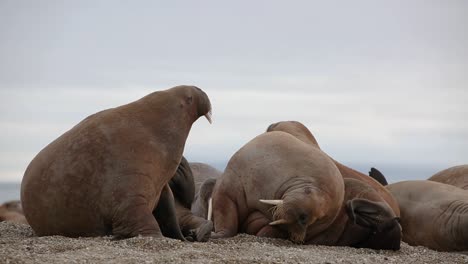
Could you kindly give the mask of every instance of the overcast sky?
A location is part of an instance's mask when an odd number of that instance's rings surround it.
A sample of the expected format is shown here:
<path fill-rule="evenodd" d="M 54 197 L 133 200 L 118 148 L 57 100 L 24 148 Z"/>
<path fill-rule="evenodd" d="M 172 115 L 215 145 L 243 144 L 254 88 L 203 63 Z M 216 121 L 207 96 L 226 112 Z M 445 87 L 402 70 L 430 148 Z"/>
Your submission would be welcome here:
<path fill-rule="evenodd" d="M 323 150 L 336 159 L 366 173 L 370 165 L 381 169 L 391 182 L 403 179 L 423 179 L 442 169 L 468 162 L 468 1 L 158 1 L 37 1 L 1 0 L 0 9 L 0 181 L 20 181 L 28 164 L 42 148 L 87 116 L 98 111 L 130 102 L 156 90 L 166 89 L 179 84 L 193 84 L 203 89 L 210 97 L 213 107 L 213 125 L 200 118 L 194 125 L 186 145 L 185 154 L 190 161 L 206 162 L 221 168 L 238 149 L 274 122 L 285 120 L 300 120 L 313 132 Z"/>

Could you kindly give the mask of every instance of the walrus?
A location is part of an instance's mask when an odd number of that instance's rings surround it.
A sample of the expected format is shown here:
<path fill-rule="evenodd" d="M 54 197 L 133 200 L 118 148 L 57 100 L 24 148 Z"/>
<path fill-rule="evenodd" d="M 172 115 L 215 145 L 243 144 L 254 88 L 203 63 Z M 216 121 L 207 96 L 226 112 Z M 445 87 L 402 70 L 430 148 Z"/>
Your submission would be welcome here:
<path fill-rule="evenodd" d="M 193 214 L 209 220 L 211 220 L 211 213 L 209 209 L 209 201 L 211 198 L 214 187 L 217 179 L 221 177 L 222 172 L 215 168 L 207 164 L 203 163 L 195 162 L 191 162 L 190 165 L 191 170 L 192 170 L 195 183 L 195 198 L 192 204 L 191 209 Z"/>
<path fill-rule="evenodd" d="M 204 242 L 208 240 L 211 234 L 213 227 L 213 223 L 210 221 L 196 215 L 191 212 L 191 207 L 195 199 L 195 187 L 194 176 L 188 161 L 183 156 L 174 176 L 170 179 L 169 185 L 174 196 L 177 219 L 180 225 L 181 232 L 188 241 L 195 241 Z M 177 234 L 168 235 L 170 237 L 174 236 Z M 173 232 L 177 232 L 177 230 L 170 230 Z"/>
<path fill-rule="evenodd" d="M 345 188 L 345 195 L 342 206 L 338 215 L 334 221 L 326 230 L 319 234 L 312 236 L 307 234 L 305 244 L 316 244 L 332 246 L 348 246 L 360 248 L 385 249 L 397 250 L 400 249 L 401 235 L 401 227 L 399 223 L 399 217 L 397 217 L 392 209 L 376 190 L 364 182 L 350 178 L 344 178 Z"/>
<path fill-rule="evenodd" d="M 347 246 L 359 248 L 386 249 L 396 250 L 400 249 L 402 229 L 399 223 L 400 220 L 382 197 L 374 189 L 364 182 L 350 178 L 344 178 L 345 194 L 341 208 L 338 215 L 330 226 L 322 232 L 313 236 L 307 234 L 305 239 L 304 244 L 311 244 L 333 246 Z M 241 227 L 246 233 L 254 235 L 285 239 L 289 236 L 286 231 L 282 230 L 275 226 L 265 227 L 271 222 L 258 211 L 253 211 Z M 209 201 L 202 201 L 207 205 Z M 260 229 L 262 229 L 260 233 L 256 233 Z"/>
<path fill-rule="evenodd" d="M 12 200 L 10 201 L 4 202 L 3 205 L 5 206 L 7 210 L 16 212 L 22 214 L 24 214 L 22 207 L 21 202 L 20 200 Z"/>
<path fill-rule="evenodd" d="M 343 178 L 352 178 L 364 182 L 368 184 L 377 191 L 393 210 L 398 218 L 400 214 L 398 204 L 389 192 L 378 182 L 372 178 L 366 175 L 346 166 L 335 160 L 329 156 L 333 161 L 339 170 Z M 321 149 L 317 141 L 310 131 L 306 126 L 301 123 L 297 121 L 283 121 L 271 124 L 267 129 L 267 132 L 280 131 L 288 133 L 294 136 L 300 140 L 317 148 Z"/>
<path fill-rule="evenodd" d="M 55 140 L 38 153 L 26 169 L 21 186 L 21 199 L 25 215 L 32 228 L 38 236 L 53 235 L 61 235 L 70 237 L 114 235 L 115 238 L 125 238 L 139 235 L 161 237 L 161 231 L 181 228 L 177 221 L 173 195 L 167 183 L 174 174 L 181 160 L 186 140 L 192 125 L 200 116 L 205 116 L 211 123 L 211 104 L 207 95 L 196 86 L 178 86 L 167 90 L 154 92 L 134 102 L 99 112 L 88 117 Z M 184 240 L 183 235 L 179 232 L 175 238 Z"/>
<path fill-rule="evenodd" d="M 287 233 L 290 240 L 297 243 L 303 243 L 307 233 L 311 235 L 318 234 L 330 226 L 340 210 L 344 195 L 344 183 L 339 171 L 331 159 L 319 149 L 306 144 L 290 134 L 282 132 L 268 132 L 257 136 L 241 148 L 231 157 L 223 174 L 216 182 L 212 195 L 215 232 L 211 238 L 220 238 L 231 237 L 239 233 L 244 232 L 261 236 L 267 236 L 273 225 Z"/>
<path fill-rule="evenodd" d="M 27 220 L 23 214 L 20 201 L 14 200 L 16 201 L 11 201 L 3 203 L 0 207 L 0 222 L 4 221 L 24 224 L 28 224 Z"/>
<path fill-rule="evenodd" d="M 403 241 L 414 246 L 424 246 L 437 251 L 468 251 L 468 192 L 455 186 L 427 180 L 414 180 L 412 181 L 405 181 L 389 184 L 387 187 L 399 203 L 401 212 L 401 222 L 403 233 Z"/>
<path fill-rule="evenodd" d="M 461 165 L 457 166 L 451 167 L 450 168 L 440 171 L 429 178 L 428 180 L 439 182 L 455 186 L 461 188 L 465 190 L 468 190 L 468 165 Z"/>

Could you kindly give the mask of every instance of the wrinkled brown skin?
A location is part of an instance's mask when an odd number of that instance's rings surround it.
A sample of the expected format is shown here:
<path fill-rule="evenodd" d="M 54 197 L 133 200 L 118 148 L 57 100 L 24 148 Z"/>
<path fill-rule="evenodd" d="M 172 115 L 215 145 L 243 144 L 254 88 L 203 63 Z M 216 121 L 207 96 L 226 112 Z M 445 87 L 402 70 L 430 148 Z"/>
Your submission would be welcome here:
<path fill-rule="evenodd" d="M 465 190 L 468 190 L 468 165 L 461 165 L 459 166 L 455 166 L 441 171 L 430 177 L 428 180 L 434 181 L 451 185 L 458 187 Z"/>
<path fill-rule="evenodd" d="M 418 181 L 404 181 L 388 185 L 387 187 L 400 204 L 401 214 L 401 223 L 403 231 L 403 240 L 409 244 L 415 246 L 424 246 L 439 251 L 468 251 L 468 191 L 450 185 L 426 180 L 420 180 Z"/>
<path fill-rule="evenodd" d="M 320 233 L 331 224 L 339 212 L 344 196 L 344 185 L 342 177 L 334 164 L 322 151 L 303 142 L 288 133 L 280 132 L 270 132 L 261 134 L 249 142 L 234 154 L 230 160 L 221 178 L 217 180 L 213 193 L 213 218 L 215 225 L 215 233 L 211 238 L 230 237 L 243 232 L 260 236 L 270 236 L 277 233 L 274 229 L 278 229 L 288 234 L 289 239 L 300 244 L 305 240 L 306 231 L 312 235 Z M 284 199 L 284 204 L 277 207 L 259 202 L 260 199 Z M 284 219 L 289 223 L 275 226 L 269 226 L 270 221 Z"/>
<path fill-rule="evenodd" d="M 203 91 L 193 86 L 178 86 L 167 90 L 155 92 L 129 104 L 99 112 L 88 117 L 44 148 L 30 163 L 24 175 L 21 188 L 21 199 L 26 218 L 37 235 L 60 235 L 72 237 L 113 235 L 119 238 L 131 237 L 139 235 L 161 237 L 161 231 L 156 218 L 163 219 L 167 216 L 158 215 L 156 205 L 171 209 L 171 204 L 161 205 L 160 198 L 161 194 L 165 194 L 165 201 L 173 202 L 172 193 L 167 183 L 174 174 L 182 157 L 185 142 L 192 125 L 199 117 L 208 113 L 211 109 L 210 101 Z"/>
<path fill-rule="evenodd" d="M 194 202 L 195 187 L 193 173 L 187 160 L 183 156 L 174 176 L 169 180 L 169 185 L 174 195 L 177 220 L 180 225 L 180 229 L 183 235 L 187 240 L 194 241 L 204 242 L 208 240 L 211 234 L 213 227 L 213 223 L 201 217 L 195 215 L 190 211 L 192 203 Z M 163 234 L 171 237 L 176 235 L 177 230 L 170 230 L 174 233 L 170 235 Z"/>
<path fill-rule="evenodd" d="M 400 216 L 398 204 L 392 195 L 378 182 L 374 179 L 366 175 L 348 167 L 344 165 L 333 159 L 334 162 L 344 179 L 345 178 L 350 178 L 354 179 L 359 180 L 368 184 L 377 191 L 393 210 L 396 216 Z M 283 121 L 272 124 L 267 128 L 267 132 L 278 131 L 282 131 L 290 134 L 296 137 L 304 142 L 312 145 L 320 149 L 320 147 L 317 141 L 308 128 L 301 123 L 297 121 Z"/>
<path fill-rule="evenodd" d="M 23 224 L 28 224 L 28 223 L 25 217 L 22 212 L 21 205 L 20 201 L 10 201 L 8 202 L 3 203 L 5 204 L 0 205 L 0 222 L 6 221 L 9 222 L 13 222 Z"/>
<path fill-rule="evenodd" d="M 208 202 L 212 195 L 213 189 L 215 185 L 217 179 L 221 177 L 222 172 L 211 166 L 203 163 L 191 162 L 190 166 L 192 170 L 195 183 L 195 198 L 193 202 L 191 207 L 191 211 L 196 215 L 201 217 L 207 219 L 208 207 Z"/>
<path fill-rule="evenodd" d="M 394 213 L 383 198 L 373 188 L 361 181 L 349 178 L 345 178 L 345 195 L 341 209 L 337 217 L 330 227 L 323 232 L 314 236 L 308 235 L 305 244 L 316 244 L 334 246 L 348 246 L 361 248 L 386 249 L 398 250 L 400 248 L 401 236 L 401 228 L 398 217 Z"/>

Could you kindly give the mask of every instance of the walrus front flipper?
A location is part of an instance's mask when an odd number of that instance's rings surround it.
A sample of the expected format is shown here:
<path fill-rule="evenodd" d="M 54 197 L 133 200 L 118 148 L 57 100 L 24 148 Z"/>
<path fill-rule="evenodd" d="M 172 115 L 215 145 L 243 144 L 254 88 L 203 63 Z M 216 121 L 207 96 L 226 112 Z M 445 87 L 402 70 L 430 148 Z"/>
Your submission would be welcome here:
<path fill-rule="evenodd" d="M 179 221 L 181 230 L 186 239 L 190 241 L 204 242 L 208 241 L 210 237 L 214 227 L 213 222 L 205 219 L 201 217 L 195 215 L 191 212 L 189 208 L 185 208 L 177 199 L 175 202 L 176 206 L 176 210 L 178 221 Z"/>
<path fill-rule="evenodd" d="M 370 171 L 369 172 L 369 176 L 377 181 L 384 186 L 388 185 L 388 183 L 386 179 L 382 173 L 378 170 L 377 169 L 372 167 Z"/>
<path fill-rule="evenodd" d="M 348 201 L 346 204 L 347 213 L 350 218 L 355 224 L 360 226 L 369 230 L 369 234 L 366 239 L 353 246 L 358 247 L 362 247 L 378 249 L 389 249 L 396 250 L 400 249 L 401 235 L 401 227 L 399 223 L 399 218 L 395 216 L 391 208 L 382 202 L 375 202 L 361 198 L 357 198 Z"/>
<path fill-rule="evenodd" d="M 195 193 L 195 187 L 193 174 L 189 164 L 183 156 L 176 171 L 176 172 L 169 182 L 169 186 L 173 194 L 174 198 L 178 200 L 185 208 L 190 208 L 194 201 Z"/>
<path fill-rule="evenodd" d="M 166 184 L 161 193 L 160 198 L 158 204 L 153 212 L 153 214 L 158 223 L 162 233 L 164 236 L 179 240 L 186 241 L 181 231 L 177 218 L 174 197 L 171 190 L 167 184 Z"/>

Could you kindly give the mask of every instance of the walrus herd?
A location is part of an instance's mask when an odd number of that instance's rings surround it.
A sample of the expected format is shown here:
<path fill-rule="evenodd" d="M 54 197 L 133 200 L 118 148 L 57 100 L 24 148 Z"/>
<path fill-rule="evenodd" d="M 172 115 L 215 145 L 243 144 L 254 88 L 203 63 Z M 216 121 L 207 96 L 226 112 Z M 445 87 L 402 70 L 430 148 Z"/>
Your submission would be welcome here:
<path fill-rule="evenodd" d="M 296 243 L 398 250 L 402 241 L 441 251 L 468 251 L 468 165 L 457 166 L 440 172 L 425 181 L 407 181 L 389 184 L 383 174 L 374 168 L 366 175 L 344 165 L 334 159 L 321 149 L 316 139 L 309 129 L 298 121 L 284 121 L 265 125 L 266 131 L 252 138 L 231 157 L 223 172 L 205 163 L 188 162 L 183 156 L 186 140 L 193 124 L 199 117 L 205 116 L 211 124 L 211 103 L 206 93 L 194 86 L 178 86 L 162 91 L 157 91 L 131 103 L 99 112 L 89 116 L 41 150 L 26 169 L 21 186 L 21 203 L 16 206 L 0 205 L 0 221 L 13 221 L 29 224 L 38 236 L 61 235 L 71 237 L 96 236 L 112 236 L 117 239 L 139 236 L 168 237 L 185 241 L 204 241 L 229 237 L 242 233 L 265 237 L 288 239 Z"/>

